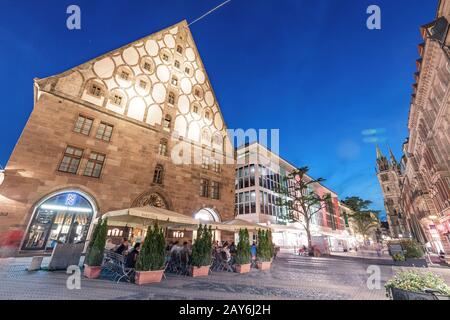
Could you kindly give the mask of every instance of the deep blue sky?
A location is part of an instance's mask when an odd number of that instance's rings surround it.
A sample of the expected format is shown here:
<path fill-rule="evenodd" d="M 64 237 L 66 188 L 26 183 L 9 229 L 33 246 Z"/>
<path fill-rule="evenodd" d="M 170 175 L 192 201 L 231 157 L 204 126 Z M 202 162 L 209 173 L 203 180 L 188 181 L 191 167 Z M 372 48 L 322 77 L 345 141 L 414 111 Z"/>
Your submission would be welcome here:
<path fill-rule="evenodd" d="M 374 173 L 375 153 L 374 143 L 364 142 L 363 131 L 367 129 L 381 129 L 376 137 L 385 151 L 389 144 L 398 157 L 401 152 L 401 145 L 407 135 L 406 127 L 415 62 L 418 56 L 417 46 L 421 41 L 419 26 L 434 20 L 438 0 L 234 0 L 225 6 L 191 27 L 194 36 L 229 128 L 279 128 L 281 136 L 280 154 L 294 165 L 310 165 L 312 175 L 327 178 L 326 185 L 340 194 L 340 198 L 355 195 L 374 201 L 373 209 L 383 209 L 383 199 Z M 149 0 L 118 1 L 50 0 L 30 1 L 2 0 L 0 15 L 0 69 L 3 75 L 0 79 L 1 101 L 0 130 L 0 165 L 5 165 L 33 107 L 33 77 L 42 78 L 59 73 L 109 51 L 185 19 L 192 21 L 224 0 Z M 66 27 L 66 7 L 71 4 L 78 4 L 82 11 L 82 31 L 69 31 Z M 382 13 L 382 30 L 371 31 L 366 28 L 366 8 L 372 4 L 380 5 Z"/>

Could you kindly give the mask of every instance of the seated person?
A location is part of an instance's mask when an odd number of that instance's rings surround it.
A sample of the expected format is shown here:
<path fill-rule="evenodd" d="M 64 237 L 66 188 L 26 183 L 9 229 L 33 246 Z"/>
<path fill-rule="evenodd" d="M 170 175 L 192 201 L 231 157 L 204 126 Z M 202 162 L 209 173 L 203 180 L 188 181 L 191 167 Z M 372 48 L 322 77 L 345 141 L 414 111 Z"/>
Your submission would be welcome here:
<path fill-rule="evenodd" d="M 128 239 L 126 238 L 124 238 L 122 243 L 115 251 L 115 253 L 122 255 L 124 255 L 128 249 L 129 245 Z"/>
<path fill-rule="evenodd" d="M 227 243 L 226 243 L 222 249 L 222 252 L 225 253 L 226 261 L 229 262 L 230 262 L 231 258 L 231 255 L 229 247 Z"/>
<path fill-rule="evenodd" d="M 136 264 L 140 249 L 141 244 L 140 243 L 136 243 L 131 251 L 131 252 L 128 253 L 125 260 L 125 267 L 128 268 L 134 269 Z"/>

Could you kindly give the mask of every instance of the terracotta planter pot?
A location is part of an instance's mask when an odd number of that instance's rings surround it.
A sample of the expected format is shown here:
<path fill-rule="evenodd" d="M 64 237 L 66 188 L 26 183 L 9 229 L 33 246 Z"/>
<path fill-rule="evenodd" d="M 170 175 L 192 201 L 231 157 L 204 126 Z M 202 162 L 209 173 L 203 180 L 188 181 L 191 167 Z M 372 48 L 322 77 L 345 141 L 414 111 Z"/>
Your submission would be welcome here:
<path fill-rule="evenodd" d="M 157 283 L 161 282 L 164 272 L 164 270 L 157 270 L 155 271 L 136 271 L 135 276 L 135 282 L 137 285 L 141 285 L 153 283 Z"/>
<path fill-rule="evenodd" d="M 190 275 L 193 277 L 197 277 L 208 276 L 209 274 L 209 272 L 210 266 L 195 267 L 193 266 L 192 265 Z"/>
<path fill-rule="evenodd" d="M 84 273 L 83 271 L 84 276 L 90 279 L 96 279 L 100 277 L 101 271 L 101 266 L 89 266 L 85 264 L 84 267 Z"/>
<path fill-rule="evenodd" d="M 264 271 L 265 270 L 270 270 L 271 266 L 271 262 L 257 262 L 257 268 Z"/>
<path fill-rule="evenodd" d="M 247 264 L 239 265 L 237 264 L 235 267 L 235 271 L 238 273 L 242 274 L 243 273 L 248 273 L 250 272 L 251 264 Z"/>

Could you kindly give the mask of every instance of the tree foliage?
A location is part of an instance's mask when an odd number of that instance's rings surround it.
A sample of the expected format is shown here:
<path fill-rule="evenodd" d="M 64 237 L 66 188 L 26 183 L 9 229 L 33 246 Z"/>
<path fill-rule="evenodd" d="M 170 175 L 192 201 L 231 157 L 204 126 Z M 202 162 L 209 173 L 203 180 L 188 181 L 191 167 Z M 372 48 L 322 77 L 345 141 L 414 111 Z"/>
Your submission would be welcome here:
<path fill-rule="evenodd" d="M 87 253 L 85 259 L 85 264 L 89 266 L 101 266 L 103 260 L 104 250 L 106 242 L 107 232 L 107 219 L 102 220 L 100 219 L 95 227 L 91 241 L 89 244 Z"/>
<path fill-rule="evenodd" d="M 300 223 L 304 228 L 307 234 L 308 240 L 308 245 L 311 250 L 312 247 L 311 226 L 314 216 L 327 206 L 327 204 L 331 199 L 331 195 L 327 194 L 322 196 L 318 195 L 315 191 L 315 187 L 326 180 L 322 178 L 315 179 L 308 177 L 309 167 L 302 167 L 292 171 L 292 172 L 285 177 L 285 180 L 287 187 L 281 187 L 280 193 L 284 195 L 283 199 L 279 200 L 281 206 L 286 208 L 288 221 Z"/>
<path fill-rule="evenodd" d="M 192 252 L 192 265 L 197 267 L 208 266 L 211 264 L 212 250 L 212 242 L 213 240 L 211 227 L 203 226 L 200 223 L 197 233 L 197 237 L 193 245 Z"/>
<path fill-rule="evenodd" d="M 257 255 L 257 259 L 262 262 L 270 262 L 273 256 L 273 247 L 271 239 L 271 232 L 268 230 L 258 230 L 258 234 Z"/>
<path fill-rule="evenodd" d="M 341 202 L 348 207 L 354 212 L 348 216 L 353 223 L 356 232 L 362 235 L 366 239 L 373 232 L 378 228 L 379 224 L 379 220 L 376 216 L 378 212 L 377 211 L 369 210 L 369 206 L 373 203 L 368 200 L 364 200 L 358 197 L 348 197 Z"/>
<path fill-rule="evenodd" d="M 247 264 L 249 264 L 251 259 L 249 233 L 247 229 L 240 229 L 239 232 L 239 241 L 237 247 L 236 258 L 236 263 L 240 265 Z"/>
<path fill-rule="evenodd" d="M 164 232 L 163 228 L 159 227 L 157 222 L 155 222 L 154 226 L 149 226 L 147 232 L 146 236 L 136 263 L 136 271 L 154 271 L 163 269 L 165 261 L 165 239 Z"/>

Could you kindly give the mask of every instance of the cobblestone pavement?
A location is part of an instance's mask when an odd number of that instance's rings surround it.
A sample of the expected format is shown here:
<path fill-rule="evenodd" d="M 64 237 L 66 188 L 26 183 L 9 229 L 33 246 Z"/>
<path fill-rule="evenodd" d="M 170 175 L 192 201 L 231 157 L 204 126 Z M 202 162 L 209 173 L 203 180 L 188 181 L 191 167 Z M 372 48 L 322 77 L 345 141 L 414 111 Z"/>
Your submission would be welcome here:
<path fill-rule="evenodd" d="M 215 272 L 206 278 L 194 278 L 179 276 L 169 276 L 159 284 L 141 286 L 125 283 L 118 283 L 103 279 L 90 280 L 83 277 L 80 290 L 67 290 L 66 283 L 68 275 L 64 272 L 50 272 L 46 271 L 30 272 L 25 270 L 30 261 L 30 258 L 8 259 L 0 260 L 0 299 L 134 299 L 159 300 L 163 299 L 212 300 L 229 299 L 233 300 L 296 299 L 308 300 L 365 299 L 377 300 L 386 299 L 383 287 L 385 281 L 393 275 L 395 269 L 390 266 L 380 265 L 381 275 L 381 290 L 369 290 L 366 284 L 368 277 L 367 268 L 373 260 L 364 261 L 360 259 L 340 259 L 339 257 L 321 258 L 301 257 L 285 253 L 280 255 L 274 263 L 270 271 L 253 270 L 248 274 L 238 274 L 222 272 Z M 440 270 L 450 276 L 448 270 Z"/>

